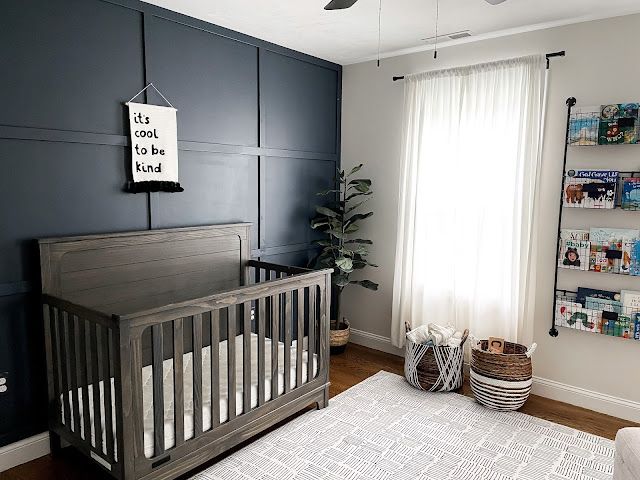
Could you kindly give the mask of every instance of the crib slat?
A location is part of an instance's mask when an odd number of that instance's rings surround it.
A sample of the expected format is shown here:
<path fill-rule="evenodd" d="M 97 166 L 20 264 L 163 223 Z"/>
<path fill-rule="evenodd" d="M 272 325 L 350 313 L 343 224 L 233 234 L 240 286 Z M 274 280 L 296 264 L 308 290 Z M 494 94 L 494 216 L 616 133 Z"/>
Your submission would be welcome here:
<path fill-rule="evenodd" d="M 227 360 L 228 370 L 228 420 L 230 421 L 236 418 L 236 373 L 235 348 L 236 326 L 236 305 L 227 308 L 228 317 L 227 322 L 228 327 L 227 344 L 228 362 Z"/>
<path fill-rule="evenodd" d="M 86 321 L 80 318 L 78 320 L 78 357 L 79 381 L 81 385 L 83 421 L 83 437 L 85 441 L 90 441 L 91 423 L 89 400 L 89 394 L 88 385 L 91 383 L 88 368 L 87 369 L 88 362 L 87 360 Z"/>
<path fill-rule="evenodd" d="M 53 344 L 53 338 L 51 324 L 52 318 L 50 307 L 44 303 L 43 308 L 43 319 L 45 339 L 46 368 L 47 376 L 48 400 L 48 418 L 58 418 L 58 413 L 56 410 L 57 401 L 56 396 L 56 389 L 54 377 L 54 359 L 52 342 Z"/>
<path fill-rule="evenodd" d="M 60 353 L 58 327 L 58 310 L 54 307 L 49 307 L 49 324 L 51 336 L 52 371 L 54 383 L 53 387 L 54 397 L 54 401 L 52 407 L 54 411 L 55 418 L 60 422 L 62 418 L 61 405 L 61 397 L 62 392 L 60 368 Z"/>
<path fill-rule="evenodd" d="M 220 403 L 219 394 L 220 390 L 219 386 L 220 382 L 219 355 L 220 333 L 220 310 L 215 310 L 211 312 L 211 400 L 212 428 L 214 428 L 220 424 Z"/>
<path fill-rule="evenodd" d="M 251 325 L 251 302 L 245 302 L 243 305 L 244 308 L 243 313 L 243 413 L 248 413 L 251 408 Z"/>
<path fill-rule="evenodd" d="M 71 409 L 70 402 L 69 369 L 68 342 L 69 337 L 68 326 L 68 313 L 62 310 L 62 317 L 59 321 L 58 325 L 59 329 L 60 360 L 61 362 L 61 377 L 64 412 L 64 422 L 67 429 L 72 430 L 71 423 L 71 417 L 70 413 Z"/>
<path fill-rule="evenodd" d="M 161 455 L 164 451 L 164 409 L 163 386 L 163 331 L 162 324 L 154 324 L 152 327 L 153 387 L 154 447 L 154 456 Z"/>
<path fill-rule="evenodd" d="M 309 302 L 308 306 L 309 318 L 308 351 L 308 374 L 307 381 L 309 382 L 313 380 L 314 374 L 313 368 L 315 347 L 316 317 L 316 293 L 317 287 L 312 285 L 309 289 Z"/>
<path fill-rule="evenodd" d="M 270 297 L 271 301 L 271 400 L 277 399 L 278 393 L 278 385 L 279 381 L 278 374 L 278 358 L 279 336 L 280 310 L 280 295 L 274 295 Z"/>
<path fill-rule="evenodd" d="M 265 404 L 265 364 L 266 360 L 265 355 L 265 334 L 266 324 L 265 320 L 266 316 L 266 298 L 258 298 L 258 307 L 257 311 L 258 315 L 257 321 L 258 337 L 257 361 L 258 367 L 258 406 Z"/>
<path fill-rule="evenodd" d="M 300 387 L 302 384 L 302 368 L 304 329 L 304 304 L 305 306 L 304 292 L 305 288 L 297 289 L 297 337 L 296 360 L 296 387 Z"/>
<path fill-rule="evenodd" d="M 114 459 L 114 440 L 113 429 L 112 406 L 112 392 L 111 383 L 110 360 L 112 350 L 109 329 L 106 327 L 101 327 L 100 333 L 101 335 L 101 349 L 103 373 L 104 402 L 105 418 L 105 431 L 106 451 L 108 458 Z"/>
<path fill-rule="evenodd" d="M 193 315 L 193 396 L 194 418 L 194 438 L 200 435 L 203 429 L 202 420 L 203 415 L 202 408 L 202 314 Z"/>
<path fill-rule="evenodd" d="M 73 417 L 72 423 L 73 425 L 73 432 L 80 437 L 80 421 L 78 387 L 78 374 L 79 374 L 77 366 L 79 362 L 77 358 L 78 351 L 77 344 L 78 337 L 77 332 L 78 332 L 77 323 L 78 319 L 74 314 L 69 318 L 67 319 L 69 327 L 69 352 L 70 374 L 70 379 L 71 397 Z"/>
<path fill-rule="evenodd" d="M 99 386 L 101 367 L 100 363 L 100 358 L 98 354 L 98 345 L 97 334 L 98 324 L 92 323 L 89 330 L 90 338 L 89 348 L 91 358 L 90 362 L 91 372 L 93 415 L 93 425 L 94 445 L 97 450 L 102 451 L 102 423 L 100 405 L 100 390 Z"/>
<path fill-rule="evenodd" d="M 285 296 L 284 328 L 285 329 L 284 336 L 284 373 L 285 393 L 288 393 L 291 389 L 291 358 L 290 360 L 291 352 L 291 337 L 292 309 L 292 295 L 291 291 L 286 291 Z"/>
<path fill-rule="evenodd" d="M 173 326 L 173 339 L 174 361 L 174 417 L 175 439 L 175 446 L 178 447 L 184 443 L 184 390 L 183 367 L 183 318 L 174 319 Z"/>

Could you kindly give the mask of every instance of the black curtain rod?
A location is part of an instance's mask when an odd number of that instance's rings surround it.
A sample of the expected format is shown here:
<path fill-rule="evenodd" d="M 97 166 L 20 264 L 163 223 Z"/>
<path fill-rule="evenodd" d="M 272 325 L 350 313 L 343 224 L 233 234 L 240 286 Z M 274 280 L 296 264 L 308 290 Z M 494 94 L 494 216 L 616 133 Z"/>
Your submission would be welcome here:
<path fill-rule="evenodd" d="M 559 52 L 555 52 L 546 54 L 547 68 L 548 70 L 550 67 L 550 59 L 554 57 L 563 57 L 567 54 L 566 53 L 565 51 L 557 51 Z M 402 76 L 393 76 L 393 81 L 403 80 L 406 77 Z"/>

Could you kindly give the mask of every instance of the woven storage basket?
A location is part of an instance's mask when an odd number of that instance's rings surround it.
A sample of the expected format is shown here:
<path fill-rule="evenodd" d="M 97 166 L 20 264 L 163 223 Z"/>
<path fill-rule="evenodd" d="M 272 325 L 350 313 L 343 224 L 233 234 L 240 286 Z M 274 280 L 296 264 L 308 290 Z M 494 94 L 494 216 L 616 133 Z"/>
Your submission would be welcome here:
<path fill-rule="evenodd" d="M 530 394 L 532 382 L 532 366 L 531 357 L 537 347 L 535 343 L 529 348 L 519 344 L 505 342 L 504 353 L 500 354 L 487 352 L 488 340 L 478 342 L 472 339 L 471 374 L 471 387 L 475 398 L 478 402 L 486 407 L 497 410 L 506 411 L 516 410 L 523 406 Z"/>
<path fill-rule="evenodd" d="M 422 390 L 433 392 L 442 392 L 456 390 L 462 387 L 463 381 L 464 345 L 468 335 L 468 330 L 464 331 L 460 347 L 437 346 L 417 344 L 407 337 L 406 344 L 404 370 L 407 381 L 413 386 Z M 407 334 L 410 330 L 410 325 L 405 323 Z"/>

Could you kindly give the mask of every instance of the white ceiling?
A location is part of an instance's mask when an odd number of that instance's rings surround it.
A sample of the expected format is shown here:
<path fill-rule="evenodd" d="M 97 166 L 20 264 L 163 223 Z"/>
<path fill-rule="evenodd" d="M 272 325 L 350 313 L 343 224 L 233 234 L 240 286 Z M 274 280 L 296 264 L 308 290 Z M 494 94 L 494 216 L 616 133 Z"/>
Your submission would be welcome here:
<path fill-rule="evenodd" d="M 378 41 L 378 0 L 359 0 L 351 9 L 339 11 L 326 11 L 322 8 L 330 0 L 146 0 L 150 3 L 341 64 L 349 64 L 371 59 L 376 56 Z M 440 0 L 440 34 L 469 29 L 476 39 L 590 20 L 640 12 L 640 0 L 509 0 L 495 7 L 482 0 Z M 382 0 L 382 53 L 386 56 L 429 48 L 421 39 L 435 35 L 435 0 Z"/>

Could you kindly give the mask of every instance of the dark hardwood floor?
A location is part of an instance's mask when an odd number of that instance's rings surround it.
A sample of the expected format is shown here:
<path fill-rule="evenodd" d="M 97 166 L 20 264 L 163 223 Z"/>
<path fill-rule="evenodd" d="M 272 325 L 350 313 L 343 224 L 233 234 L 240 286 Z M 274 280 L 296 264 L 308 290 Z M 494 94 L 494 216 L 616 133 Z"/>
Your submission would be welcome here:
<path fill-rule="evenodd" d="M 331 396 L 338 394 L 381 370 L 403 375 L 403 358 L 351 344 L 345 353 L 331 357 Z M 549 420 L 553 422 L 612 439 L 620 428 L 637 425 L 627 421 L 545 398 L 532 395 L 521 411 L 530 415 Z M 67 447 L 61 455 L 55 458 L 48 455 L 0 474 L 0 480 L 76 480 L 109 478 L 82 456 Z M 468 396 L 472 396 L 468 382 L 465 382 L 462 393 Z M 198 472 L 193 470 L 186 478 Z M 207 464 L 197 470 L 206 469 Z"/>

